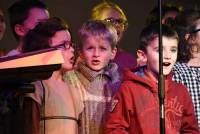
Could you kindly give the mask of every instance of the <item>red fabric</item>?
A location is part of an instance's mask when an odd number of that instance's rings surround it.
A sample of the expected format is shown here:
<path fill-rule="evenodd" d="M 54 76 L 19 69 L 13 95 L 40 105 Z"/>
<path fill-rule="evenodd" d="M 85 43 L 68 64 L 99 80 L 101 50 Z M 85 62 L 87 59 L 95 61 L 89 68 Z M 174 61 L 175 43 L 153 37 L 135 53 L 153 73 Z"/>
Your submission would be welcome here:
<path fill-rule="evenodd" d="M 113 102 L 119 102 L 113 106 L 109 113 L 105 127 L 105 134 L 160 134 L 159 125 L 160 125 L 159 120 L 159 105 L 158 92 L 158 88 L 156 84 L 141 77 L 133 73 L 133 70 L 128 70 L 125 74 L 125 81 L 123 82 L 119 91 L 113 98 Z M 195 118 L 193 105 L 190 97 L 185 86 L 176 83 L 172 81 L 170 75 L 165 82 L 165 126 L 166 134 L 175 134 L 179 133 L 184 134 L 182 133 L 193 134 L 199 134 L 199 132 L 196 119 Z"/>

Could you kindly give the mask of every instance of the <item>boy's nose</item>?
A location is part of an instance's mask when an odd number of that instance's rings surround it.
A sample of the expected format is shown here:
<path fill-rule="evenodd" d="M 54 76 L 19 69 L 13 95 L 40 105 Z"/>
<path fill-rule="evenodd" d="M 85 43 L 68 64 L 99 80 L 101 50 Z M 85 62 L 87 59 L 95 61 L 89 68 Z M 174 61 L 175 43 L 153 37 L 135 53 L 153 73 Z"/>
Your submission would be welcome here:
<path fill-rule="evenodd" d="M 93 56 L 97 56 L 95 57 L 99 56 L 99 50 L 97 49 L 95 49 L 93 54 L 95 55 Z"/>
<path fill-rule="evenodd" d="M 170 59 L 171 57 L 171 53 L 167 52 L 165 52 L 164 51 L 163 56 L 165 59 Z"/>
<path fill-rule="evenodd" d="M 74 52 L 74 47 L 71 46 L 70 49 L 71 52 Z"/>

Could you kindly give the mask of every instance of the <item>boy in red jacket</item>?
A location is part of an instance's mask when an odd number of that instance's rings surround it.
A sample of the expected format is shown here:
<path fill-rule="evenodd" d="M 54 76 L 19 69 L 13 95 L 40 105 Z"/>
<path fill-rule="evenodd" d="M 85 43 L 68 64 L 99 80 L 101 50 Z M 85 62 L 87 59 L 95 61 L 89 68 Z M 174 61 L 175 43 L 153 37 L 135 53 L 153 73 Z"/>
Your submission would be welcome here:
<path fill-rule="evenodd" d="M 160 134 L 159 110 L 158 87 L 159 63 L 159 48 L 158 37 L 159 29 L 158 25 L 154 24 L 145 28 L 142 32 L 140 36 L 140 52 L 146 62 L 146 66 L 141 67 L 131 70 L 127 70 L 125 74 L 125 79 L 121 86 L 120 90 L 113 99 L 110 111 L 107 120 L 105 127 L 105 133 L 108 134 Z M 178 36 L 176 32 L 172 29 L 164 25 L 163 26 L 162 30 L 163 36 L 162 35 L 163 43 L 163 72 L 166 77 L 165 82 L 165 128 L 166 134 L 188 133 L 193 134 L 199 134 L 199 132 L 196 119 L 195 118 L 193 105 L 190 97 L 185 86 L 176 83 L 171 80 L 171 72 L 172 68 L 175 63 L 177 58 L 178 44 Z"/>

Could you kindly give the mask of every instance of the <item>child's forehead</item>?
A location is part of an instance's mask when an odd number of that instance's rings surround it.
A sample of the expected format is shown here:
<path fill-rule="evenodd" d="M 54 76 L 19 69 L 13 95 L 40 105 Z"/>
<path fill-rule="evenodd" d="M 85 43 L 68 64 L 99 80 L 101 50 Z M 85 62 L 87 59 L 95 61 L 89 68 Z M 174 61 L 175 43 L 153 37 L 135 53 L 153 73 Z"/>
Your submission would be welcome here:
<path fill-rule="evenodd" d="M 91 36 L 93 37 L 89 37 L 82 42 L 82 47 L 87 47 L 91 46 L 96 47 L 101 47 L 99 46 L 103 47 L 101 46 L 106 47 L 112 47 L 111 43 L 106 39 L 98 37 Z"/>
<path fill-rule="evenodd" d="M 164 46 L 174 47 L 178 47 L 178 39 L 170 37 L 163 36 L 162 40 L 163 46 L 166 45 Z"/>
<path fill-rule="evenodd" d="M 104 41 L 105 42 L 109 42 L 109 40 L 103 35 L 91 35 L 87 37 L 86 36 L 85 41 L 89 42 L 87 41 L 94 41 L 92 42 L 96 41 L 94 42 L 100 42 Z"/>
<path fill-rule="evenodd" d="M 169 47 L 174 46 L 178 47 L 178 40 L 177 39 L 172 37 L 162 36 L 162 45 L 166 47 Z M 158 48 L 159 44 L 159 37 L 158 36 L 149 41 L 148 46 L 152 46 L 156 47 L 157 46 Z"/>
<path fill-rule="evenodd" d="M 158 46 L 159 45 L 159 41 L 158 43 L 159 39 L 158 41 L 159 37 L 155 37 L 153 38 L 152 39 L 148 41 L 147 46 L 147 47 L 150 46 L 148 47 L 154 46 Z"/>

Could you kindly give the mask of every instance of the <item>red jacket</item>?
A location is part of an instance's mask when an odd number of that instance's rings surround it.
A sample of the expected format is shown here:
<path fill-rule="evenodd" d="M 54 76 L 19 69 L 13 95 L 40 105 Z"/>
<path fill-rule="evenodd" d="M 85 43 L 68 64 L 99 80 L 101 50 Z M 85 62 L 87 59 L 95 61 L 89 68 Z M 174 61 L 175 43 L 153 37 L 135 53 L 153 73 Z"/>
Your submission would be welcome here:
<path fill-rule="evenodd" d="M 108 134 L 159 134 L 160 132 L 159 128 L 160 122 L 159 109 L 158 88 L 156 84 L 148 80 L 143 77 L 144 76 L 143 69 L 140 69 L 137 73 L 130 70 L 125 73 L 125 79 L 121 86 L 120 90 L 113 99 L 110 111 L 107 120 L 105 127 L 105 133 Z M 166 134 L 177 134 L 181 133 L 181 134 L 185 133 L 190 134 L 199 134 L 197 122 L 195 118 L 193 104 L 186 87 L 181 84 L 176 83 L 171 80 L 171 75 L 165 81 L 165 126 Z"/>

